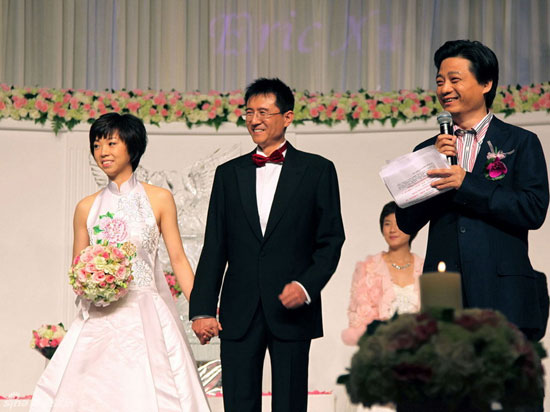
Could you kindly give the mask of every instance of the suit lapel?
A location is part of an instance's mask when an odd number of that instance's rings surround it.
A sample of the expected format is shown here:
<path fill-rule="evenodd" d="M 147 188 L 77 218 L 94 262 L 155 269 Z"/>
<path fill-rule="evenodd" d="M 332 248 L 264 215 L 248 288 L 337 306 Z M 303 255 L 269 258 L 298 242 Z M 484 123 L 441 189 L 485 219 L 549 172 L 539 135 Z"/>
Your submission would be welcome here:
<path fill-rule="evenodd" d="M 300 153 L 288 143 L 287 151 L 279 179 L 271 208 L 269 217 L 264 237 L 264 242 L 268 239 L 287 209 L 291 203 L 292 196 L 299 184 L 306 170 L 307 166 L 300 162 Z M 293 206 L 298 208 L 298 205 Z"/>
<path fill-rule="evenodd" d="M 476 159 L 472 173 L 477 174 L 483 174 L 485 170 L 485 166 L 487 159 L 487 155 L 490 150 L 488 143 L 490 141 L 494 147 L 498 147 L 499 149 L 503 147 L 508 135 L 507 131 L 503 130 L 500 126 L 501 125 L 501 121 L 495 117 L 493 117 L 490 124 L 486 134 L 483 140 L 482 145 Z"/>
<path fill-rule="evenodd" d="M 259 216 L 257 207 L 256 188 L 256 167 L 251 158 L 252 154 L 256 152 L 254 149 L 248 156 L 243 157 L 242 162 L 236 166 L 236 172 L 240 195 L 246 217 L 251 229 L 260 242 L 263 238 L 259 221 Z"/>

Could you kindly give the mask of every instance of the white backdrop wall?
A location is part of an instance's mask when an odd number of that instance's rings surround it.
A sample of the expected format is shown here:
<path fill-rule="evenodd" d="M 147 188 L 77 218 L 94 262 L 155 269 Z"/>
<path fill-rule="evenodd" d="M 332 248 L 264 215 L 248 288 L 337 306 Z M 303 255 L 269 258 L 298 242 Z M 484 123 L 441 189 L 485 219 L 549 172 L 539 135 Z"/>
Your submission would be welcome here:
<path fill-rule="evenodd" d="M 0 292 L 0 323 L 4 332 L 0 344 L 0 396 L 15 393 L 22 395 L 30 394 L 44 366 L 43 357 L 29 348 L 31 332 L 42 324 L 62 321 L 69 325 L 74 314 L 73 295 L 67 284 L 66 271 L 70 262 L 72 215 L 77 200 L 97 189 L 89 168 L 87 133 L 88 127 L 81 125 L 71 132 L 63 132 L 56 136 L 48 129 L 31 123 L 2 120 L 0 124 L 0 146 L 3 150 L 0 166 L 0 188 L 2 195 L 0 206 L 0 262 L 2 270 Z M 343 388 L 335 385 L 336 377 L 346 369 L 354 349 L 343 345 L 339 335 L 347 322 L 346 312 L 352 273 L 357 261 L 386 247 L 379 230 L 378 218 L 381 207 L 390 198 L 378 174 L 379 168 L 388 160 L 411 150 L 415 144 L 438 131 L 435 124 L 420 121 L 395 127 L 376 125 L 351 131 L 345 125 L 333 128 L 309 125 L 289 129 L 288 138 L 300 149 L 320 154 L 334 161 L 339 177 L 343 217 L 347 236 L 338 270 L 323 292 L 325 337 L 314 341 L 311 352 L 310 390 L 333 390 L 336 396 L 336 412 L 346 411 L 348 407 Z M 254 148 L 245 129 L 226 125 L 218 131 L 208 127 L 190 129 L 178 124 L 164 124 L 160 127 L 149 126 L 150 145 L 141 163 L 149 170 L 185 170 L 196 161 L 207 158 L 217 149 L 230 149 L 238 144 L 241 154 Z M 547 221 L 544 226 L 530 235 L 530 253 L 535 268 L 550 274 L 550 225 Z M 507 120 L 536 132 L 542 141 L 546 154 L 550 159 L 550 116 L 543 113 L 513 115 Z M 425 228 L 413 243 L 413 250 L 421 255 L 425 253 L 426 233 Z M 264 388 L 269 391 L 269 378 Z M 550 339 L 545 339 L 548 348 Z"/>
<path fill-rule="evenodd" d="M 550 62 L 550 0 L 46 0 L 0 0 L 0 82 L 21 86 L 103 89 L 137 88 L 228 91 L 241 88 L 259 76 L 278 76 L 298 90 L 320 91 L 365 89 L 390 91 L 405 88 L 433 88 L 435 73 L 432 60 L 434 51 L 447 40 L 464 38 L 481 41 L 493 49 L 500 59 L 500 84 L 524 84 L 547 81 Z"/>

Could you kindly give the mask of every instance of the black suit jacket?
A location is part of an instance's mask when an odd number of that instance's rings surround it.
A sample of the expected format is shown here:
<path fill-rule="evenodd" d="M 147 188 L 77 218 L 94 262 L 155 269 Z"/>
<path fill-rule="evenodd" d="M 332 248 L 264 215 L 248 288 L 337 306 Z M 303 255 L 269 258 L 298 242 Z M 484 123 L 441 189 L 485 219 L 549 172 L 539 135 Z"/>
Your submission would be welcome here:
<path fill-rule="evenodd" d="M 420 204 L 398 210 L 396 216 L 399 227 L 407 233 L 415 232 L 430 222 L 426 259 L 424 265 L 424 272 L 436 271 L 438 262 L 445 261 L 448 271 L 461 272 L 465 306 L 497 309 L 504 313 L 511 321 L 524 330 L 535 329 L 544 330 L 546 326 L 548 294 L 544 283 L 533 269 L 528 256 L 528 231 L 539 228 L 545 220 L 549 199 L 547 168 L 542 148 L 536 135 L 528 131 L 503 122 L 493 117 L 471 173 L 467 173 L 460 188 L 442 194 Z M 483 175 L 489 149 L 489 141 L 499 150 L 504 152 L 515 151 L 503 160 L 509 171 L 502 180 L 492 181 Z M 434 144 L 436 136 L 418 145 L 415 150 Z"/>
<path fill-rule="evenodd" d="M 333 163 L 319 156 L 299 151 L 289 144 L 271 209 L 265 235 L 261 233 L 256 197 L 256 168 L 249 153 L 219 166 L 216 171 L 209 207 L 204 244 L 197 270 L 190 302 L 190 318 L 201 315 L 215 316 L 220 289 L 220 319 L 223 329 L 220 334 L 221 339 L 238 339 L 245 334 L 257 308 L 261 304 L 269 329 L 278 339 L 303 340 L 322 336 L 321 291 L 336 269 L 344 239 L 337 178 Z M 311 296 L 311 303 L 292 310 L 286 309 L 277 297 L 290 281 L 299 281 Z"/>

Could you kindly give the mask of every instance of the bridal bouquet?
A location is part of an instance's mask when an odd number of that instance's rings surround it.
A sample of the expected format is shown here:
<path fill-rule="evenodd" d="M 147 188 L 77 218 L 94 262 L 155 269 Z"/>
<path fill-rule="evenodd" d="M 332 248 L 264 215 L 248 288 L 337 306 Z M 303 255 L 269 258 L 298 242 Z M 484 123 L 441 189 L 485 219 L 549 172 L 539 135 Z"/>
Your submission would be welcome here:
<path fill-rule="evenodd" d="M 72 286 L 75 293 L 83 298 L 92 302 L 97 306 L 106 306 L 124 296 L 128 293 L 128 286 L 133 279 L 131 261 L 136 255 L 136 248 L 130 241 L 116 246 L 110 245 L 106 242 L 102 244 L 92 245 L 84 249 L 74 260 L 69 272 L 69 282 Z"/>
<path fill-rule="evenodd" d="M 43 325 L 37 330 L 32 330 L 33 337 L 30 344 L 31 348 L 37 350 L 48 359 L 50 360 L 66 333 L 63 323 L 59 323 L 58 325 Z"/>
<path fill-rule="evenodd" d="M 340 377 L 339 382 L 345 385 L 352 402 L 366 405 L 395 403 L 398 411 L 490 411 L 492 402 L 498 402 L 505 408 L 534 405 L 542 400 L 544 392 L 543 368 L 540 359 L 546 355 L 540 344 L 529 342 L 524 335 L 499 312 L 483 309 L 468 309 L 457 311 L 450 309 L 435 309 L 419 314 L 407 314 L 396 316 L 390 320 L 371 324 L 359 342 L 358 352 L 353 356 L 349 373 Z"/>

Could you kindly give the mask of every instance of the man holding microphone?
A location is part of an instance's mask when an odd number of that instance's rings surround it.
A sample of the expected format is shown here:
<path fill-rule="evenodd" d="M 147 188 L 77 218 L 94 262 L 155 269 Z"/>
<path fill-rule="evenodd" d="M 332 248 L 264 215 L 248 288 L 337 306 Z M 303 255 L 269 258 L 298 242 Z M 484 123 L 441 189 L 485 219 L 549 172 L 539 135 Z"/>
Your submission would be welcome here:
<path fill-rule="evenodd" d="M 397 210 L 396 216 L 399 227 L 406 233 L 414 233 L 430 222 L 424 272 L 435 272 L 439 261 L 445 261 L 448 270 L 461 273 L 464 307 L 492 308 L 501 311 L 531 339 L 541 339 L 544 334 L 548 313 L 548 295 L 544 275 L 534 270 L 528 256 L 528 232 L 540 228 L 545 219 L 549 201 L 547 168 L 543 151 L 538 137 L 529 131 L 503 122 L 494 116 L 490 109 L 495 96 L 498 82 L 498 61 L 492 50 L 477 41 L 458 40 L 447 42 L 435 52 L 434 61 L 437 68 L 437 96 L 444 110 L 450 113 L 453 123 L 449 134 L 441 134 L 418 145 L 415 150 L 434 144 L 440 153 L 458 161 L 448 169 L 429 170 L 427 176 L 439 178 L 431 185 L 438 189 L 453 189 L 416 205 Z"/>

